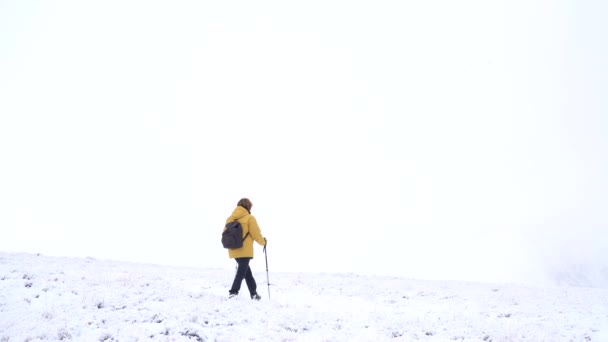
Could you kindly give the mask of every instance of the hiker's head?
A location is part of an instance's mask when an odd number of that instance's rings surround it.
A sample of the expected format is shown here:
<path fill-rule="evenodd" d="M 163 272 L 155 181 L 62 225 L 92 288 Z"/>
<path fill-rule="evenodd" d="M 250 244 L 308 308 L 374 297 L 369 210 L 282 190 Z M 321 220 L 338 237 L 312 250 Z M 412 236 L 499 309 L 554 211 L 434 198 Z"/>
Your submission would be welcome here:
<path fill-rule="evenodd" d="M 246 209 L 251 213 L 252 206 L 252 202 L 247 198 L 241 198 L 237 204 L 237 206 L 240 206 Z"/>

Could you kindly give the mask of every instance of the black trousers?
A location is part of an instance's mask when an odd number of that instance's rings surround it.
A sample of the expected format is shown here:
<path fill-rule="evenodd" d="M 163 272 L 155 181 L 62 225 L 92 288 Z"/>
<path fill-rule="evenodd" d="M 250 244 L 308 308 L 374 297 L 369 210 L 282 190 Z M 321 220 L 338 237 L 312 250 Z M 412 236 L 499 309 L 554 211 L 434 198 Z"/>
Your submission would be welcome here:
<path fill-rule="evenodd" d="M 257 285 L 250 269 L 249 264 L 251 258 L 235 258 L 238 265 L 235 277 L 231 288 L 229 292 L 231 294 L 238 294 L 239 291 L 243 280 L 244 278 L 251 296 L 257 293 Z"/>

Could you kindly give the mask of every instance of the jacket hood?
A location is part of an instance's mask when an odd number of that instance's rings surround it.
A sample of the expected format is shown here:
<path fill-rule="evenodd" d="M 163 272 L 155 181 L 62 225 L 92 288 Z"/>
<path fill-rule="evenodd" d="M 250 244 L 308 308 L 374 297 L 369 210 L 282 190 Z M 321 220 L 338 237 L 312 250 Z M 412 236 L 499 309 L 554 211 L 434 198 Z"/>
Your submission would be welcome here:
<path fill-rule="evenodd" d="M 235 220 L 238 220 L 250 214 L 244 207 L 238 206 L 236 208 L 231 215 L 231 218 Z"/>

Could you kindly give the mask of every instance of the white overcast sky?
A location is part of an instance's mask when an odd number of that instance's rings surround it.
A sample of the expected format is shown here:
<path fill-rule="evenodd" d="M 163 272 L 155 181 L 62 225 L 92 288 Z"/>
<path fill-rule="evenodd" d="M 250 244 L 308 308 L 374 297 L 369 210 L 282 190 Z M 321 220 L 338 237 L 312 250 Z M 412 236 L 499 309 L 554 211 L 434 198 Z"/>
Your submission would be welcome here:
<path fill-rule="evenodd" d="M 0 250 L 103 258 L 206 267 L 233 267 L 219 241 L 223 223 L 241 197 L 249 197 L 254 203 L 253 212 L 269 241 L 268 254 L 271 270 L 350 272 L 392 274 L 423 278 L 517 281 L 540 277 L 540 272 L 569 263 L 608 264 L 608 66 L 608 3 L 601 1 L 307 1 L 303 2 L 101 1 L 14 1 L 0 1 Z M 261 248 L 257 248 L 256 266 L 263 264 Z"/>

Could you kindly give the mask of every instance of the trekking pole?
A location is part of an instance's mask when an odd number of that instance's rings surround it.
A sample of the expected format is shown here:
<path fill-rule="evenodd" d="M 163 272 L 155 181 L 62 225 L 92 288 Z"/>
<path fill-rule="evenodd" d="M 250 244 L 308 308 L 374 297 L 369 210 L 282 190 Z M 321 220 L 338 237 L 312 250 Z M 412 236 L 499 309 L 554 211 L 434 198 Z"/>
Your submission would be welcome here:
<path fill-rule="evenodd" d="M 263 250 L 265 255 L 266 266 L 267 278 L 268 291 L 269 301 L 270 299 L 270 285 L 269 280 L 268 267 L 268 263 L 266 247 L 267 241 L 266 243 Z"/>

